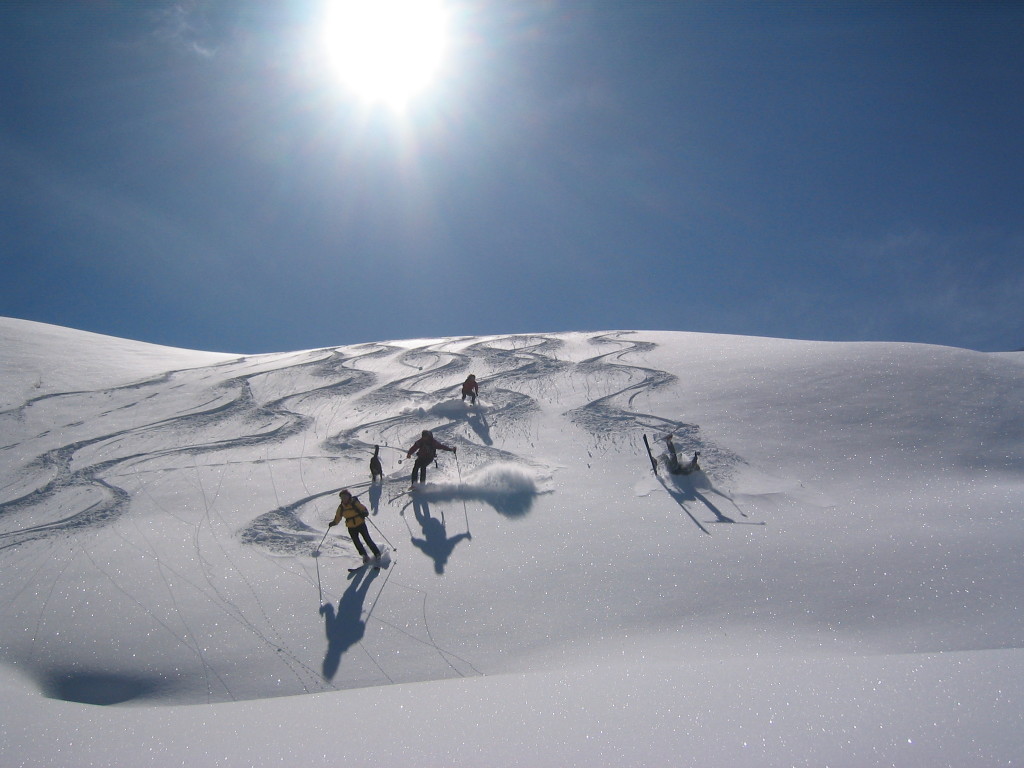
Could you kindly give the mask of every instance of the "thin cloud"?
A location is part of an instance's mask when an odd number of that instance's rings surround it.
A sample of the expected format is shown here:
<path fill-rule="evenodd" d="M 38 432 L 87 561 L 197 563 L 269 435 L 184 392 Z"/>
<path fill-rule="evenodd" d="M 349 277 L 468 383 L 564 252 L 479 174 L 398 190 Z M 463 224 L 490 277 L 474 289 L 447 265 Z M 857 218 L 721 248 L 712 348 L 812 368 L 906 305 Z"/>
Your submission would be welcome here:
<path fill-rule="evenodd" d="M 153 33 L 156 38 L 184 51 L 209 59 L 217 55 L 223 43 L 222 33 L 217 30 L 212 15 L 211 3 L 198 0 L 188 0 L 170 5 L 153 12 L 156 25 Z"/>
<path fill-rule="evenodd" d="M 1024 316 L 1021 312 L 1019 298 L 1024 292 L 1024 232 L 1005 233 L 988 230 L 967 231 L 952 235 L 915 230 L 890 234 L 872 241 L 848 241 L 839 249 L 848 271 L 877 281 L 879 291 L 891 296 L 894 301 L 888 313 L 902 316 L 917 323 L 922 328 L 946 328 L 946 333 L 936 335 L 957 339 L 957 345 L 990 350 L 994 339 L 1005 339 L 1006 348 L 1012 348 L 1024 339 Z"/>

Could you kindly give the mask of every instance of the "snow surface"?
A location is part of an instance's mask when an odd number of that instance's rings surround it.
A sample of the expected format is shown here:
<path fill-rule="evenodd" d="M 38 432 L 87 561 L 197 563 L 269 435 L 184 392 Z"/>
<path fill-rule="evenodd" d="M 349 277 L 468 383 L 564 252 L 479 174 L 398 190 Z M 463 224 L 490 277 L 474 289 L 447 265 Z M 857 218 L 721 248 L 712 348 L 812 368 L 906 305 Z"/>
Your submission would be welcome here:
<path fill-rule="evenodd" d="M 0 319 L 0 766 L 464 765 L 469 766 L 1024 766 L 1024 617 L 1019 606 L 1024 538 L 1024 354 L 988 354 L 924 345 L 823 343 L 670 332 L 576 333 L 410 340 L 249 357 L 174 350 L 16 320 Z M 384 569 L 347 572 L 359 560 L 343 529 L 326 529 L 343 486 L 370 506 L 373 538 L 394 548 Z M 459 453 L 441 453 L 424 489 L 410 495 L 406 450 L 425 428 Z M 699 449 L 702 473 L 653 473 L 641 436 L 662 453 L 667 432 L 686 459 Z M 478 408 L 460 401 L 458 387 L 470 371 L 481 381 Z M 367 460 L 379 444 L 387 480 L 371 487 Z"/>

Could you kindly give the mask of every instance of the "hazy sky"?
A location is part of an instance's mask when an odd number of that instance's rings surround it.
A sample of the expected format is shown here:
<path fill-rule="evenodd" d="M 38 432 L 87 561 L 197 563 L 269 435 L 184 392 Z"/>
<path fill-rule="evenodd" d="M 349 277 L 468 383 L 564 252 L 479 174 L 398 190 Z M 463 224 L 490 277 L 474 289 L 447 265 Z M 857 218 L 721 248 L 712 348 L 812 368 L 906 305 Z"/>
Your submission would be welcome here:
<path fill-rule="evenodd" d="M 375 101 L 343 82 L 324 34 L 324 0 L 36 1 L 0 5 L 0 314 L 181 347 L 249 354 L 399 338 L 606 329 L 669 329 L 812 339 L 913 341 L 999 351 L 1024 347 L 1024 6 L 1020 3 L 814 3 L 556 0 L 453 0 L 445 4 L 448 45 L 435 79 L 403 105 Z"/>

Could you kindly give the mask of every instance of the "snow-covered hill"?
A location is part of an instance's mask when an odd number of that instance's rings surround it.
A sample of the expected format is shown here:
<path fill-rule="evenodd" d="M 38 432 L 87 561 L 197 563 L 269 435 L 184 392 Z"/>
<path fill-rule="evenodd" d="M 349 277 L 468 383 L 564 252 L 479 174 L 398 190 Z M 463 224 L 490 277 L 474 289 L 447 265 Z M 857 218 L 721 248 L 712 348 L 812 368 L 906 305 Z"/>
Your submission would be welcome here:
<path fill-rule="evenodd" d="M 607 332 L 412 340 L 246 357 L 174 350 L 0 318 L 0 570 L 0 765 L 702 765 L 1023 765 L 1024 618 L 1018 604 L 1024 581 L 1024 353 L 995 355 L 921 345 L 817 343 L 669 332 Z M 349 574 L 358 559 L 342 528 L 327 529 L 342 487 L 352 489 L 372 510 L 370 534 L 393 549 L 388 567 Z M 458 452 L 442 453 L 424 488 L 410 495 L 406 451 L 424 428 Z M 699 450 L 702 472 L 654 474 L 642 441 L 645 433 L 660 456 L 668 433 L 686 459 Z M 459 386 L 469 372 L 481 382 L 481 401 L 475 407 L 460 400 Z M 387 479 L 371 485 L 367 460 L 379 444 Z"/>

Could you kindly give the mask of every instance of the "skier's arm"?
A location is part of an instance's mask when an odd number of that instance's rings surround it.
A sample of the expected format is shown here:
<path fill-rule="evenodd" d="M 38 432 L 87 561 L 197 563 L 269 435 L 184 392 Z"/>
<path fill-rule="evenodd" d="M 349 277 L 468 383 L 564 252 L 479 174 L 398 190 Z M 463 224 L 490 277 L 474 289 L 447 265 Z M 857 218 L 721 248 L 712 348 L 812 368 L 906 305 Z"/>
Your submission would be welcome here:
<path fill-rule="evenodd" d="M 454 452 L 454 449 L 442 443 L 435 438 L 431 438 L 430 445 L 435 449 L 443 450 L 451 452 Z"/>

